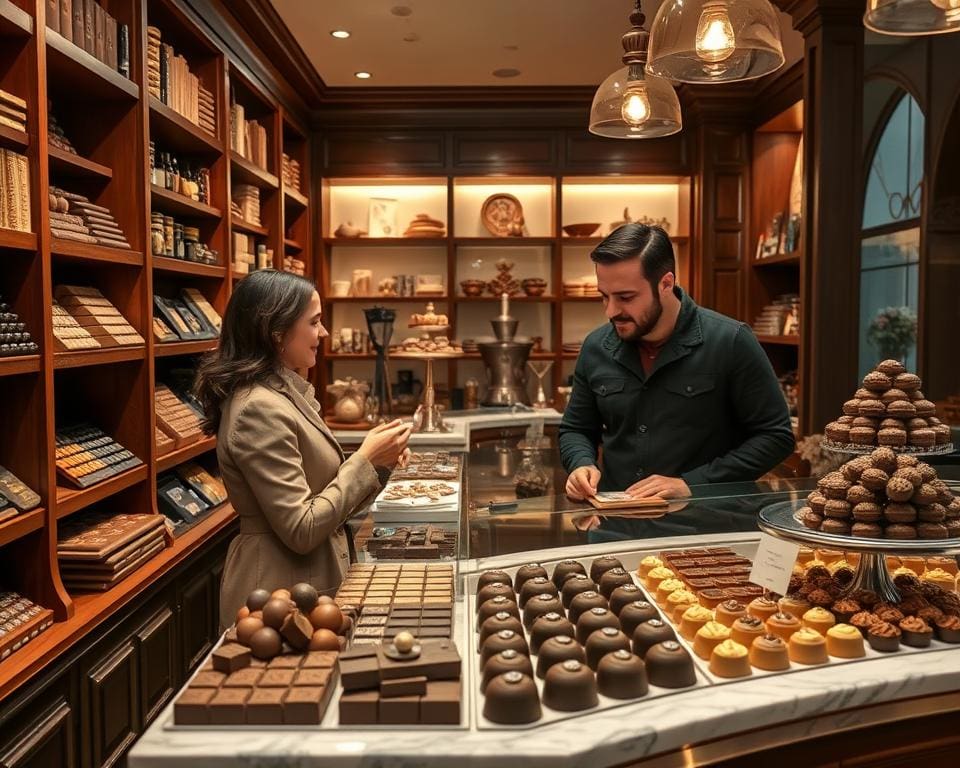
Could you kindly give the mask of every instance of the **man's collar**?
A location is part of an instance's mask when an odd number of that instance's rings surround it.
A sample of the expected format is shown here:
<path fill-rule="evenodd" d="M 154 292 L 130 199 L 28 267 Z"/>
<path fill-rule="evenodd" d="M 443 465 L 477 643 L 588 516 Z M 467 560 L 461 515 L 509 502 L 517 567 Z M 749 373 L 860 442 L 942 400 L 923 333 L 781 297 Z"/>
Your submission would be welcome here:
<path fill-rule="evenodd" d="M 702 343 L 702 329 L 697 305 L 690 296 L 679 287 L 675 285 L 674 292 L 681 303 L 680 311 L 673 331 L 663 346 L 674 345 L 681 347 L 693 347 Z M 613 325 L 609 323 L 602 341 L 602 346 L 609 351 L 614 352 L 624 343 L 617 333 Z"/>

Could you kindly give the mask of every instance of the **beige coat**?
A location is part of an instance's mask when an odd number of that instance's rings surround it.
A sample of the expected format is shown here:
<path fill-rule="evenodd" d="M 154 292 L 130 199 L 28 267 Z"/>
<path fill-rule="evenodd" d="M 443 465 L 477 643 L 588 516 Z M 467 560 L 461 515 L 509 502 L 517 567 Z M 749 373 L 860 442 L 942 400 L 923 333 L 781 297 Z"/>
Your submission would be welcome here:
<path fill-rule="evenodd" d="M 216 452 L 229 498 L 239 516 L 240 533 L 230 544 L 221 587 L 220 606 L 221 623 L 228 627 L 252 590 L 286 588 L 305 581 L 330 596 L 336 591 L 349 564 L 348 544 L 344 521 L 378 491 L 381 483 L 371 462 L 356 453 L 345 461 L 342 449 L 321 418 L 319 403 L 314 399 L 312 386 L 297 374 L 284 370 L 281 375 L 234 393 L 223 405 Z"/>

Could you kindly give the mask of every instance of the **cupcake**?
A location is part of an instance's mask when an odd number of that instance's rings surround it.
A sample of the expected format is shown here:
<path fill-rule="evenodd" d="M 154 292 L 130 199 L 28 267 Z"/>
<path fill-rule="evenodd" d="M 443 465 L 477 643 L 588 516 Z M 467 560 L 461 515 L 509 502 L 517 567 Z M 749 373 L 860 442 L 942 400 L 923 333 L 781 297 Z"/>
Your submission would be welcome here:
<path fill-rule="evenodd" d="M 801 620 L 792 614 L 779 612 L 769 617 L 766 621 L 766 629 L 771 634 L 777 635 L 786 642 L 789 641 L 790 637 L 802 627 Z"/>
<path fill-rule="evenodd" d="M 643 558 L 640 563 L 636 574 L 644 581 L 647 577 L 649 572 L 655 568 L 663 567 L 664 564 L 661 558 L 653 555 L 650 555 Z"/>
<path fill-rule="evenodd" d="M 685 585 L 683 581 L 675 578 L 671 578 L 660 581 L 656 589 L 656 600 L 661 607 L 665 607 L 667 598 L 672 592 L 685 589 Z"/>
<path fill-rule="evenodd" d="M 865 655 L 863 634 L 856 628 L 848 624 L 836 624 L 828 629 L 826 633 L 826 647 L 828 655 L 840 658 L 859 658 Z"/>
<path fill-rule="evenodd" d="M 801 628 L 790 636 L 788 643 L 789 660 L 802 664 L 809 665 L 823 664 L 829 661 L 825 637 L 815 630 L 808 628 Z"/>
<path fill-rule="evenodd" d="M 755 639 L 749 649 L 749 660 L 751 664 L 759 669 L 767 671 L 780 671 L 789 669 L 790 665 L 788 649 L 786 643 L 777 635 L 767 634 Z"/>
<path fill-rule="evenodd" d="M 715 609 L 716 617 L 716 621 L 730 628 L 734 622 L 741 616 L 746 615 L 746 606 L 734 599 L 722 601 Z"/>
<path fill-rule="evenodd" d="M 781 613 L 788 613 L 798 618 L 802 617 L 812 606 L 810 602 L 798 596 L 787 595 L 781 598 L 778 602 L 778 608 Z"/>
<path fill-rule="evenodd" d="M 937 568 L 932 570 L 927 570 L 921 577 L 921 581 L 938 585 L 948 592 L 954 591 L 955 583 L 955 578 L 949 573 L 942 569 Z"/>
<path fill-rule="evenodd" d="M 645 585 L 649 590 L 656 590 L 662 581 L 675 578 L 675 573 L 670 569 L 664 566 L 658 566 L 651 569 L 646 576 Z"/>
<path fill-rule="evenodd" d="M 725 640 L 730 639 L 730 629 L 726 626 L 715 621 L 709 621 L 700 628 L 696 633 L 694 638 L 693 647 L 694 652 L 701 658 L 709 661 L 711 653 L 715 647 Z"/>
<path fill-rule="evenodd" d="M 802 626 L 814 629 L 820 633 L 825 634 L 836 624 L 836 620 L 833 614 L 829 611 L 821 607 L 814 607 L 804 613 L 801 618 Z"/>
<path fill-rule="evenodd" d="M 698 604 L 697 596 L 686 589 L 682 589 L 671 593 L 667 599 L 665 609 L 668 615 L 673 619 L 675 623 L 679 623 L 683 614 L 690 606 Z"/>
<path fill-rule="evenodd" d="M 918 617 L 906 617 L 900 622 L 899 627 L 901 631 L 903 644 L 914 647 L 925 647 L 929 646 L 933 635 L 933 630 L 924 620 Z"/>
<path fill-rule="evenodd" d="M 853 615 L 850 619 L 850 624 L 860 630 L 862 634 L 866 636 L 870 628 L 879 621 L 875 615 L 868 611 L 864 610 Z"/>
<path fill-rule="evenodd" d="M 763 620 L 750 615 L 745 615 L 738 618 L 731 627 L 731 639 L 745 647 L 750 648 L 753 642 L 758 638 L 766 634 L 766 630 Z"/>
<path fill-rule="evenodd" d="M 693 640 L 699 630 L 707 623 L 713 621 L 713 612 L 708 609 L 698 605 L 693 605 L 686 608 L 682 615 L 679 625 L 679 631 L 680 635 L 689 641 Z"/>
<path fill-rule="evenodd" d="M 747 647 L 728 638 L 713 648 L 710 655 L 709 668 L 712 673 L 720 677 L 731 678 L 748 676 L 752 674 Z"/>
<path fill-rule="evenodd" d="M 837 621 L 843 623 L 849 623 L 852 616 L 862 610 L 860 605 L 854 600 L 847 598 L 843 598 L 835 602 L 831 605 L 830 610 L 835 616 Z"/>
<path fill-rule="evenodd" d="M 935 622 L 935 630 L 937 638 L 943 642 L 955 644 L 960 642 L 960 618 L 952 615 L 944 615 Z"/>
<path fill-rule="evenodd" d="M 748 614 L 760 619 L 761 621 L 765 621 L 771 616 L 778 612 L 778 607 L 777 602 L 765 597 L 757 597 L 748 604 L 747 609 Z"/>
<path fill-rule="evenodd" d="M 885 622 L 876 622 L 869 627 L 866 636 L 868 642 L 872 649 L 882 652 L 892 652 L 899 649 L 901 633 L 900 629 L 895 625 Z"/>

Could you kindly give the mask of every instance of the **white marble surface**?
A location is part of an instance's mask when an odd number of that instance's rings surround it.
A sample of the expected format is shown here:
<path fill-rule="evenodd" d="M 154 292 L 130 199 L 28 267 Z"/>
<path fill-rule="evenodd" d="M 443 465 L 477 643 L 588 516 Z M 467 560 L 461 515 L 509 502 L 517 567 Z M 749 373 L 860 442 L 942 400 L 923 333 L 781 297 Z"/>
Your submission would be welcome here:
<path fill-rule="evenodd" d="M 369 766 L 414 767 L 464 765 L 479 768 L 515 765 L 572 768 L 616 765 L 745 731 L 793 721 L 785 735 L 798 740 L 815 731 L 854 727 L 870 720 L 871 710 L 858 709 L 877 703 L 960 690 L 960 649 L 906 654 L 756 678 L 684 692 L 526 730 L 478 730 L 475 726 L 475 696 L 465 700 L 465 728 L 334 729 L 336 706 L 334 701 L 322 726 L 315 729 L 178 729 L 172 726 L 172 704 L 167 707 L 129 754 L 130 768 L 185 768 L 235 765 L 348 768 Z M 628 549 L 622 543 L 549 550 L 461 563 L 460 574 L 535 561 L 623 552 Z M 728 533 L 703 540 L 693 537 L 634 542 L 628 550 L 656 552 L 664 548 L 709 545 L 753 546 L 757 535 Z M 464 690 L 472 692 L 479 688 L 468 663 L 464 665 Z M 463 650 L 464 621 L 458 622 L 458 646 Z M 472 609 L 467 600 L 457 605 L 459 616 Z M 804 719 L 827 715 L 815 725 Z"/>

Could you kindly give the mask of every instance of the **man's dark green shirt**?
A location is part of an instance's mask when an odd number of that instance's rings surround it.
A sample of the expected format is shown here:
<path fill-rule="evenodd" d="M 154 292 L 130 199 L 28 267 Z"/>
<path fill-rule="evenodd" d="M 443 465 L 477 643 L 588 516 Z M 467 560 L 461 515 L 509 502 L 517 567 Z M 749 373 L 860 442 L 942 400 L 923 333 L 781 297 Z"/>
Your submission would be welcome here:
<path fill-rule="evenodd" d="M 602 446 L 600 490 L 623 490 L 643 478 L 655 474 L 682 478 L 688 485 L 755 480 L 774 467 L 793 452 L 795 444 L 785 400 L 770 363 L 748 325 L 701 307 L 677 287 L 681 307 L 675 330 L 656 358 L 648 376 L 644 373 L 637 346 L 621 340 L 611 324 L 592 331 L 584 342 L 576 364 L 572 394 L 559 429 L 560 454 L 566 471 L 598 463 L 598 447 Z"/>

